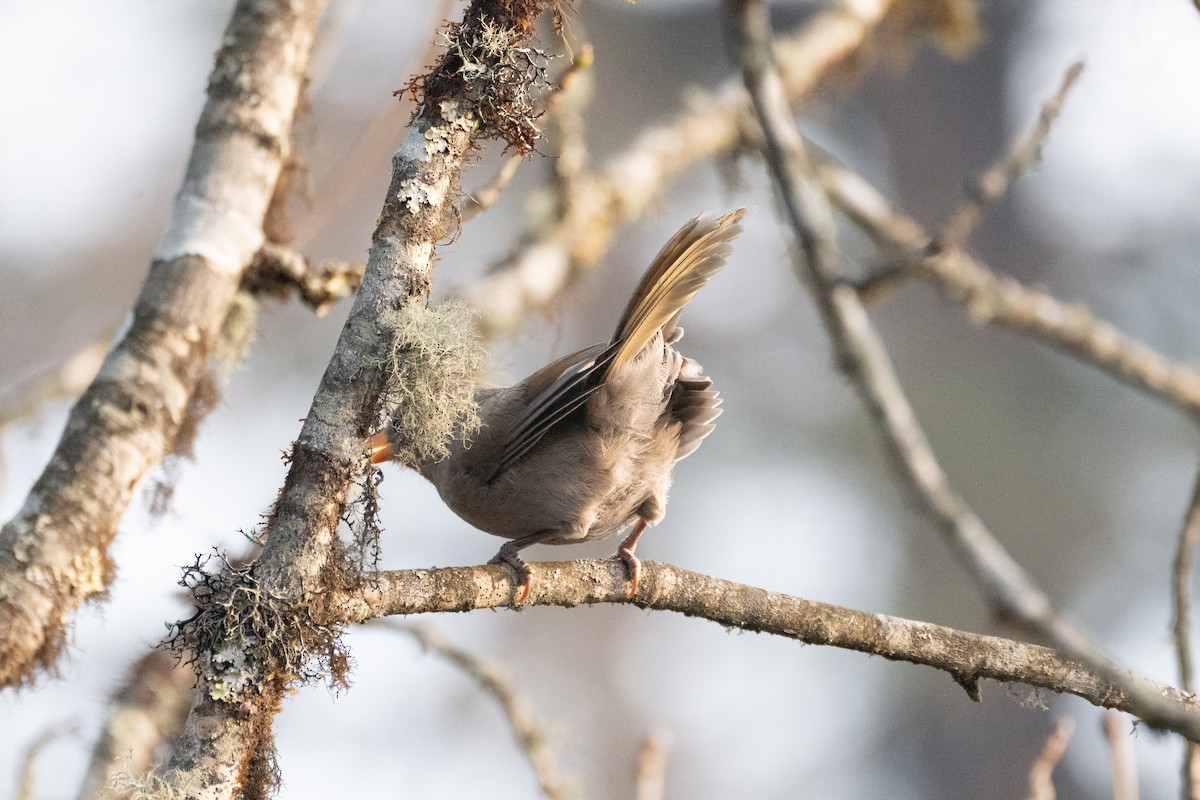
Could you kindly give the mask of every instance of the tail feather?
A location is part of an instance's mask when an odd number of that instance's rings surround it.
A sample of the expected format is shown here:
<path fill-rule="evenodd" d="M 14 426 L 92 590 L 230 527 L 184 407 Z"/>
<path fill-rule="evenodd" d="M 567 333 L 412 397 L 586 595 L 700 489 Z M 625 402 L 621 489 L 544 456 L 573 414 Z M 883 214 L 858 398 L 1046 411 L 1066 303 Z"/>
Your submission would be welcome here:
<path fill-rule="evenodd" d="M 672 328 L 681 310 L 720 268 L 731 251 L 731 241 L 740 234 L 745 209 L 739 209 L 712 220 L 698 217 L 685 224 L 664 246 L 644 275 L 622 317 L 612 340 L 619 347 L 609 367 L 614 370 L 636 357 L 662 328 Z"/>

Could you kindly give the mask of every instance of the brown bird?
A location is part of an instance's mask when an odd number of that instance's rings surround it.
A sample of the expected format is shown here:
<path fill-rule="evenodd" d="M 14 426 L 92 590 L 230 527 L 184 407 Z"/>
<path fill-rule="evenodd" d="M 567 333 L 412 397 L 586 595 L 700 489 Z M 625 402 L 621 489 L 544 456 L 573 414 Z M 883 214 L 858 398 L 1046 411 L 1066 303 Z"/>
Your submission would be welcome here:
<path fill-rule="evenodd" d="M 659 252 L 638 285 L 610 341 L 564 356 L 510 387 L 480 387 L 475 394 L 482 426 L 468 444 L 456 438 L 447 457 L 417 464 L 418 471 L 434 484 L 443 500 L 460 517 L 480 530 L 509 539 L 489 563 L 508 563 L 523 580 L 515 602 L 522 603 L 531 588 L 532 570 L 518 553 L 533 544 L 567 544 L 603 538 L 634 525 L 615 555 L 626 563 L 635 596 L 641 571 L 634 549 L 646 527 L 664 518 L 673 465 L 694 451 L 713 428 L 721 400 L 699 365 L 674 349 L 684 330 L 675 324 L 682 309 L 722 266 L 741 227 L 743 208 L 711 221 L 702 216 L 687 222 Z M 388 428 L 376 433 L 368 442 L 375 463 L 390 460 L 398 432 Z"/>

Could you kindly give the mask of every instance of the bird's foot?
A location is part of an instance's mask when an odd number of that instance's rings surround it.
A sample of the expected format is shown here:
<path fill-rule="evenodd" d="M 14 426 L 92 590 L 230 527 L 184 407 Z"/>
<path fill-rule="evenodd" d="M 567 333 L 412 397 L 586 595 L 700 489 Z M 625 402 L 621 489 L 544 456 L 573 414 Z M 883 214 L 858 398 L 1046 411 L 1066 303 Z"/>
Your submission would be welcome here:
<path fill-rule="evenodd" d="M 647 528 L 649 524 L 646 519 L 639 519 L 636 523 L 627 537 L 622 542 L 615 556 L 626 564 L 631 584 L 627 599 L 633 599 L 637 594 L 641 571 L 641 563 L 635 555 L 635 549 L 641 535 Z"/>
<path fill-rule="evenodd" d="M 625 563 L 627 568 L 630 582 L 630 588 L 627 595 L 627 599 L 633 599 L 637 594 L 641 572 L 641 564 L 639 559 L 634 554 L 633 547 L 627 548 L 623 544 L 617 551 L 616 557 Z"/>
<path fill-rule="evenodd" d="M 524 561 L 516 552 L 506 552 L 503 547 L 500 552 L 487 563 L 492 564 L 506 564 L 515 570 L 520 581 L 517 587 L 516 593 L 512 602 L 513 606 L 517 606 L 524 602 L 531 590 L 533 571 L 529 564 Z"/>

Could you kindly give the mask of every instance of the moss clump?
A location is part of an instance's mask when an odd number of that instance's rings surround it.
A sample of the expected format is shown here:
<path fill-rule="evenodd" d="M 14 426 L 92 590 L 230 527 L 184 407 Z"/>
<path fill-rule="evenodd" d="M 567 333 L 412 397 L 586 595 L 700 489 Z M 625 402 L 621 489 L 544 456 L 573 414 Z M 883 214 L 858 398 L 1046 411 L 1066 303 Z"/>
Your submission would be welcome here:
<path fill-rule="evenodd" d="M 385 315 L 382 320 L 392 338 L 384 400 L 395 459 L 410 467 L 439 460 L 448 454 L 448 445 L 455 437 L 465 442 L 478 430 L 480 422 L 474 395 L 484 358 L 484 350 L 476 335 L 474 311 L 462 301 L 452 300 L 432 308 L 412 302 L 398 311 Z"/>

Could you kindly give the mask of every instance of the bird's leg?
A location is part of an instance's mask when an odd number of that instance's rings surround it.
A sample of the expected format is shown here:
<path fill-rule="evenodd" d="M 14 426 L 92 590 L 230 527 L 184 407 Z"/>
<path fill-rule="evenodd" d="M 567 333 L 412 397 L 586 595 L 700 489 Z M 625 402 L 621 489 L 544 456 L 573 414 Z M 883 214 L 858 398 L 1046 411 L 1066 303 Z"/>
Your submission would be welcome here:
<path fill-rule="evenodd" d="M 637 593 L 641 570 L 641 565 L 634 553 L 638 540 L 648 526 L 647 520 L 639 518 L 630 533 L 619 546 L 616 556 L 626 564 L 631 582 L 631 588 L 628 595 L 629 600 L 635 597 Z"/>
<path fill-rule="evenodd" d="M 519 555 L 520 550 L 549 538 L 560 532 L 552 529 L 521 537 L 505 543 L 488 563 L 493 564 L 507 564 L 515 570 L 520 581 L 513 605 L 518 605 L 526 599 L 531 589 L 533 570 Z"/>

